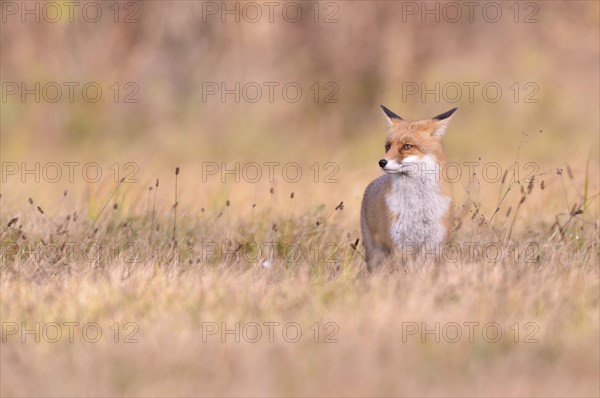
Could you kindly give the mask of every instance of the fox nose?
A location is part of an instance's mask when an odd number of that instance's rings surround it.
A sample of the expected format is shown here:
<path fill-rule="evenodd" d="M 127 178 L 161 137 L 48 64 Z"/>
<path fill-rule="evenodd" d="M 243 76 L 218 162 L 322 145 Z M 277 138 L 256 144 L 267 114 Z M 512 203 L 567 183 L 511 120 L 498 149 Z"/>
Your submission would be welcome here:
<path fill-rule="evenodd" d="M 384 168 L 388 162 L 386 162 L 388 161 L 384 159 L 380 159 L 378 163 L 381 168 Z"/>

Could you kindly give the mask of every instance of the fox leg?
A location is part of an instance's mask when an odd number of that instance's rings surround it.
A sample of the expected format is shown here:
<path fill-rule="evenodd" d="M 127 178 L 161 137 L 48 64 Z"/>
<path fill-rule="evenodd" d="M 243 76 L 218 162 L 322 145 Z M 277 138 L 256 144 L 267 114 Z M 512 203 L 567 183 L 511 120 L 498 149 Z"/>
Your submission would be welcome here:
<path fill-rule="evenodd" d="M 380 266 L 383 261 L 390 255 L 390 251 L 385 246 L 381 244 L 372 239 L 371 234 L 367 231 L 363 231 L 363 244 L 365 248 L 365 255 L 367 264 L 367 268 L 370 273 Z"/>
<path fill-rule="evenodd" d="M 390 253 L 387 249 L 380 245 L 374 247 L 368 252 L 367 257 L 367 267 L 370 273 L 374 271 L 381 266 L 384 261 L 388 257 Z"/>

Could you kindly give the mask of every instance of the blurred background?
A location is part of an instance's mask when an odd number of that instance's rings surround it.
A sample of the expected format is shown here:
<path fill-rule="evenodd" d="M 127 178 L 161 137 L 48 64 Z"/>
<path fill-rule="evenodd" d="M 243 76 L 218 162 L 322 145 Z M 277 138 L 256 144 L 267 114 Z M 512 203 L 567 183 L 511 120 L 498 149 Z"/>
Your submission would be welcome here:
<path fill-rule="evenodd" d="M 2 348 L 1 394 L 8 395 L 102 396 L 165 395 L 265 395 L 598 396 L 598 226 L 600 2 L 594 1 L 506 1 L 490 2 L 322 1 L 270 2 L 126 1 L 0 1 L 0 161 L 0 255 L 0 307 L 3 319 L 20 324 L 59 321 L 98 322 L 105 332 L 102 343 L 67 342 L 65 328 L 60 343 L 25 344 L 14 334 Z M 379 175 L 386 133 L 380 103 L 407 119 L 429 118 L 458 106 L 444 138 L 448 160 L 462 166 L 462 176 L 452 187 L 457 209 L 453 243 L 506 243 L 506 256 L 498 263 L 464 249 L 460 262 L 368 276 L 358 247 L 360 199 L 367 184 Z M 308 337 L 297 344 L 283 341 L 243 344 L 201 340 L 202 322 L 268 321 L 298 321 Z M 497 322 L 505 332 L 500 342 L 467 338 L 467 327 L 459 344 L 400 338 L 407 321 L 428 327 L 451 322 Z M 297 262 L 228 259 L 222 255 L 267 242 L 305 244 L 311 257 Z M 512 192 L 491 169 L 495 182 L 483 182 L 480 167 L 472 184 L 469 165 L 496 162 L 503 172 L 519 163 Z M 316 321 L 340 324 L 339 344 L 315 344 L 310 328 Z M 111 324 L 139 323 L 140 344 L 114 344 Z M 75 245 L 75 260 L 63 256 L 57 264 L 31 254 L 34 248 L 67 248 Z M 539 325 L 539 344 L 516 344 L 517 325 Z M 220 254 L 206 260 L 206 243 L 220 243 Z M 341 261 L 329 262 L 331 244 L 339 250 Z M 85 257 L 96 248 L 107 261 Z M 534 187 L 525 177 L 541 173 Z M 526 343 L 530 330 L 521 328 L 520 338 Z M 23 259 L 8 252 L 22 247 Z M 271 179 L 268 165 L 277 165 Z"/>
<path fill-rule="evenodd" d="M 570 162 L 574 169 L 584 169 L 589 158 L 597 180 L 599 121 L 599 3 L 590 1 L 569 1 L 476 3 L 473 7 L 457 2 L 348 1 L 344 2 L 270 2 L 127 1 L 119 2 L 83 2 L 72 9 L 60 2 L 3 2 L 1 36 L 1 154 L 4 162 L 96 162 L 103 166 L 103 182 L 114 185 L 110 165 L 134 162 L 138 186 L 128 188 L 142 196 L 157 177 L 170 178 L 176 166 L 182 167 L 182 198 L 193 207 L 224 190 L 231 197 L 236 189 L 216 179 L 202 184 L 202 162 L 298 162 L 305 174 L 315 161 L 324 173 L 323 164 L 334 161 L 339 167 L 337 187 L 357 203 L 366 183 L 380 174 L 376 163 L 382 153 L 385 128 L 378 104 L 384 104 L 406 119 L 428 118 L 458 106 L 445 141 L 450 161 L 496 161 L 507 165 L 516 160 L 538 162 L 541 170 Z M 7 193 L 27 195 L 29 189 L 43 190 L 60 201 L 60 193 L 69 186 L 66 176 L 57 184 L 26 182 L 11 175 L 3 181 Z M 21 204 L 23 199 L 9 194 L 4 203 Z M 327 196 L 333 187 L 321 184 L 319 190 Z"/>

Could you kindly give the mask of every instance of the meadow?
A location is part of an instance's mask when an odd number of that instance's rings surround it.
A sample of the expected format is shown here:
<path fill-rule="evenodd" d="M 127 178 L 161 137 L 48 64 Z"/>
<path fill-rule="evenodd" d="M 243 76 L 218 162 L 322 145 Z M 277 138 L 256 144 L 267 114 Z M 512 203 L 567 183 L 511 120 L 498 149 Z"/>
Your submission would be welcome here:
<path fill-rule="evenodd" d="M 517 23 L 530 14 L 516 14 L 503 3 L 504 19 L 495 25 L 479 18 L 475 23 L 405 21 L 401 2 L 330 2 L 322 5 L 320 18 L 337 18 L 338 23 L 315 23 L 315 3 L 301 3 L 306 20 L 221 23 L 198 2 L 130 2 L 121 3 L 123 15 L 138 9 L 138 23 L 112 23 L 114 7 L 103 9 L 108 17 L 97 23 L 23 23 L 9 15 L 0 32 L 3 97 L 0 110 L 2 174 L 0 184 L 0 396 L 598 396 L 600 392 L 600 240 L 598 4 L 590 2 L 536 2 L 538 23 Z M 452 181 L 454 221 L 448 244 L 405 265 L 393 260 L 374 273 L 367 272 L 359 227 L 360 198 L 367 184 L 382 173 L 376 163 L 383 153 L 385 126 L 379 103 L 410 119 L 427 118 L 458 106 L 445 138 L 448 162 L 441 176 Z M 77 99 L 51 102 L 42 88 L 40 102 L 21 94 L 22 86 L 94 82 L 105 94 L 97 101 Z M 264 91 L 266 81 L 302 87 L 303 98 L 295 103 L 277 89 L 274 99 L 251 102 L 254 85 L 223 98 L 210 90 L 221 90 L 223 81 L 228 89 L 256 82 Z M 478 88 L 469 99 L 468 82 L 502 88 L 503 97 L 493 101 Z M 460 100 L 448 101 L 449 90 L 458 86 L 465 90 Z M 423 83 L 438 94 L 423 96 Z"/>
<path fill-rule="evenodd" d="M 354 395 L 595 395 L 598 387 L 598 233 L 596 195 L 587 194 L 585 172 L 568 171 L 553 174 L 521 192 L 509 203 L 506 198 L 490 227 L 488 223 L 495 210 L 483 208 L 478 216 L 478 204 L 457 205 L 453 245 L 439 254 L 443 261 L 419 261 L 410 268 L 394 267 L 369 275 L 362 258 L 358 222 L 359 195 L 345 196 L 339 186 L 322 198 L 303 187 L 265 189 L 243 200 L 236 194 L 216 205 L 184 207 L 185 195 L 175 210 L 172 204 L 155 202 L 154 193 L 167 184 L 162 180 L 139 199 L 128 199 L 134 189 L 113 183 L 106 195 L 98 197 L 97 214 L 88 217 L 90 203 L 76 202 L 68 195 L 57 199 L 56 212 L 36 200 L 22 206 L 26 211 L 12 213 L 2 233 L 3 395 Z M 564 193 L 571 199 L 571 210 L 563 204 Z M 554 207 L 556 213 L 539 214 Z M 503 190 L 511 186 L 508 175 Z"/>

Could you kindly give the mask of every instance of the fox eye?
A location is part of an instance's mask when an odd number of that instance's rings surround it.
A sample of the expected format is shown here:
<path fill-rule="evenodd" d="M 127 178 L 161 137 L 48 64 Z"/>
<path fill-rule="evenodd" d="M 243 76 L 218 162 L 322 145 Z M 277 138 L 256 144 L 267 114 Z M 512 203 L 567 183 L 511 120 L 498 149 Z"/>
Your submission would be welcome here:
<path fill-rule="evenodd" d="M 408 150 L 412 148 L 414 146 L 410 144 L 404 144 L 403 147 L 404 150 Z"/>
<path fill-rule="evenodd" d="M 391 144 L 390 143 L 386 143 L 385 147 L 385 151 L 388 152 L 391 147 Z"/>

